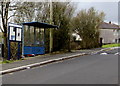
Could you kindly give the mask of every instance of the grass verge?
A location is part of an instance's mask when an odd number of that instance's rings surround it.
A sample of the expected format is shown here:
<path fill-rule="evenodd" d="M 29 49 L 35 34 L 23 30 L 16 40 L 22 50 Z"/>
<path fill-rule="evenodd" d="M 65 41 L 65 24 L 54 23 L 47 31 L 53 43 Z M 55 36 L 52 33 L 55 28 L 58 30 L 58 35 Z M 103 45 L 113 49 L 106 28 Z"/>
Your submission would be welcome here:
<path fill-rule="evenodd" d="M 120 43 L 118 44 L 111 44 L 103 45 L 102 48 L 106 48 L 115 47 L 120 47 Z"/>
<path fill-rule="evenodd" d="M 24 60 L 22 59 L 18 60 L 8 60 L 0 61 L 0 64 L 12 63 L 17 61 Z"/>

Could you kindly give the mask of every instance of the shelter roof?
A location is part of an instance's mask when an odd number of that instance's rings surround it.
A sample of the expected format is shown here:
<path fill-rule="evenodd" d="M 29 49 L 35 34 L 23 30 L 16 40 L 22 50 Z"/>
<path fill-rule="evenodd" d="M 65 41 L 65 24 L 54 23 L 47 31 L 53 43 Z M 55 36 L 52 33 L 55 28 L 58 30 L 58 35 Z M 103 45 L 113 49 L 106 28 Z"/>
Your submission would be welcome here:
<path fill-rule="evenodd" d="M 34 26 L 34 27 L 45 28 L 58 28 L 58 26 L 49 24 L 48 23 L 36 22 L 26 22 L 24 23 L 23 24 L 23 25 Z"/>

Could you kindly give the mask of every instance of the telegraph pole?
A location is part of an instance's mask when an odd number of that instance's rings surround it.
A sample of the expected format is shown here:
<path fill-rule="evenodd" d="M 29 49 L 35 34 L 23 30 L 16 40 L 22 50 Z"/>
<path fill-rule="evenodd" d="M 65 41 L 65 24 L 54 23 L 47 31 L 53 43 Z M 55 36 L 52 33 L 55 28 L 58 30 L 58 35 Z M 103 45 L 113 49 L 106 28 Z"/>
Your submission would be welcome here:
<path fill-rule="evenodd" d="M 53 33 L 52 35 L 53 31 L 52 33 L 52 28 L 50 28 L 50 43 L 49 47 L 50 45 L 49 50 L 50 54 L 51 53 L 53 49 Z M 50 0 L 50 24 L 54 24 L 52 23 L 53 21 L 53 11 L 52 4 L 52 0 Z"/>

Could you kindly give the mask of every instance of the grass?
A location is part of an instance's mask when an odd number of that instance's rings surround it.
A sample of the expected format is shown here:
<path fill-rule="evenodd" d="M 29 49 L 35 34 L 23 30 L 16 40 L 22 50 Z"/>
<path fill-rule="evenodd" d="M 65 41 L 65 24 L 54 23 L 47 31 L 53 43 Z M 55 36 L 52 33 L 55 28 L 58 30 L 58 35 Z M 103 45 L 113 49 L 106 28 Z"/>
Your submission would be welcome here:
<path fill-rule="evenodd" d="M 1 62 L 3 64 L 15 62 L 12 60 L 5 60 Z"/>
<path fill-rule="evenodd" d="M 0 61 L 0 65 L 1 64 L 11 63 L 15 61 L 4 60 L 5 61 Z"/>
<path fill-rule="evenodd" d="M 111 44 L 103 45 L 102 48 L 106 48 L 115 47 L 120 47 L 120 43 L 118 44 Z"/>
<path fill-rule="evenodd" d="M 0 64 L 3 64 L 16 62 L 24 59 L 19 59 L 21 60 L 8 60 L 0 61 Z"/>

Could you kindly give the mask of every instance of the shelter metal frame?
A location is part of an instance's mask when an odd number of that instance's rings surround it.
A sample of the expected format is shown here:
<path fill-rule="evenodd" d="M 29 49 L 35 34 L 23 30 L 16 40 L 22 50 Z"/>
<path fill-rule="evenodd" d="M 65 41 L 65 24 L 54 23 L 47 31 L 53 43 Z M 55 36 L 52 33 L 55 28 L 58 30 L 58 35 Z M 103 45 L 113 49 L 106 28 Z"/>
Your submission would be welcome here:
<path fill-rule="evenodd" d="M 36 22 L 25 22 L 27 23 L 23 23 L 22 36 L 22 56 L 24 56 L 26 54 L 44 54 L 45 52 L 45 29 L 49 28 L 53 29 L 51 28 L 58 28 L 58 26 L 54 25 L 46 24 L 48 23 Z M 27 47 L 29 46 L 25 46 L 25 40 L 24 39 L 25 37 L 24 32 L 25 34 L 24 28 L 25 30 L 25 26 L 28 26 L 29 31 L 30 29 L 33 29 L 29 27 L 33 26 L 31 27 L 33 27 L 34 31 L 34 45 L 37 45 L 35 44 L 36 38 L 36 28 L 40 29 L 39 30 L 39 32 L 42 27 L 44 30 L 44 38 L 43 36 L 44 40 L 43 38 L 44 42 L 43 45 L 40 47 L 33 46 L 35 47 L 31 46 Z M 26 53 L 29 49 L 29 52 L 31 48 L 32 49 L 34 50 L 31 50 L 31 52 Z M 29 33 L 29 35 L 31 35 L 30 32 Z M 27 48 L 27 51 L 26 50 Z M 37 51 L 37 52 L 36 53 L 36 51 Z"/>

